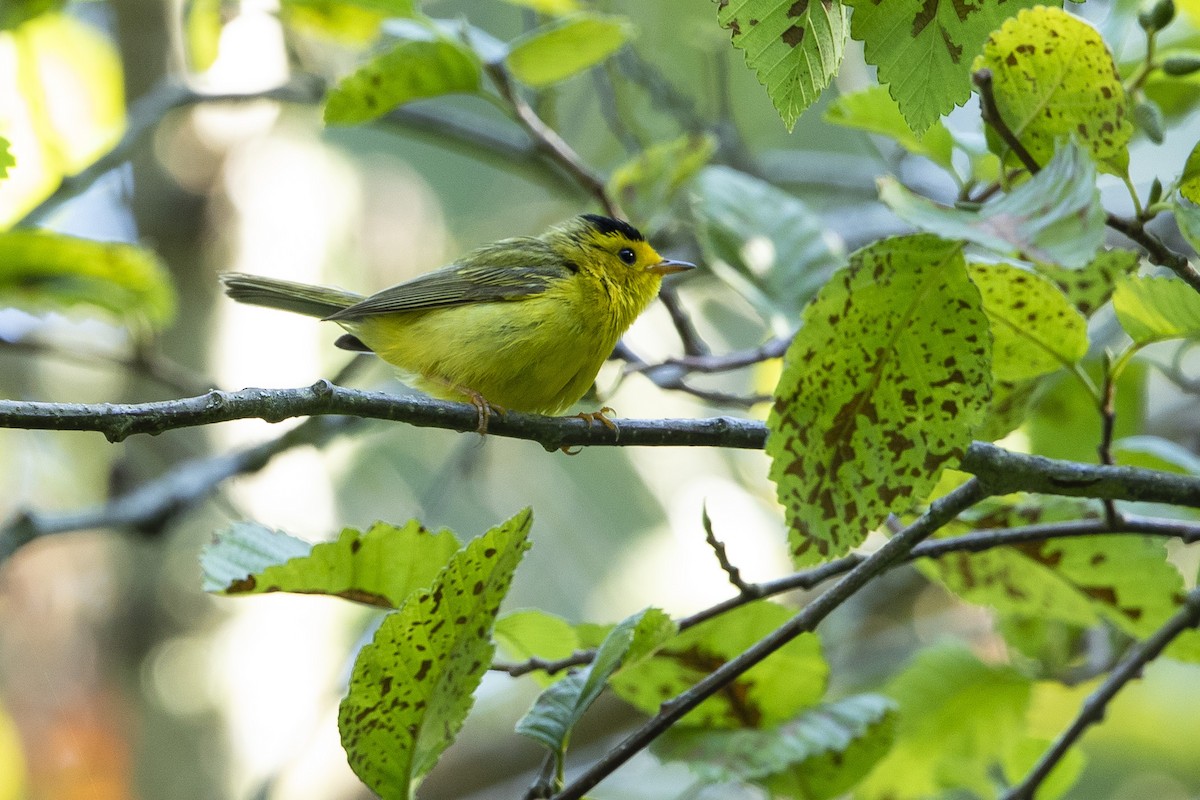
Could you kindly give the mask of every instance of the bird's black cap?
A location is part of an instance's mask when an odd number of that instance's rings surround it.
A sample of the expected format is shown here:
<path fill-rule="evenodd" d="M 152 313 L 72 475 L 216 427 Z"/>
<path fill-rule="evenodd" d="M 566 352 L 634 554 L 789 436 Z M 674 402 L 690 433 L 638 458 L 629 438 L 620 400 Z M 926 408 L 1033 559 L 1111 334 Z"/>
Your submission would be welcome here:
<path fill-rule="evenodd" d="M 619 234 L 633 241 L 645 241 L 644 236 L 634 227 L 627 222 L 596 214 L 585 214 L 581 217 L 589 222 L 591 226 L 603 235 L 610 235 Z"/>

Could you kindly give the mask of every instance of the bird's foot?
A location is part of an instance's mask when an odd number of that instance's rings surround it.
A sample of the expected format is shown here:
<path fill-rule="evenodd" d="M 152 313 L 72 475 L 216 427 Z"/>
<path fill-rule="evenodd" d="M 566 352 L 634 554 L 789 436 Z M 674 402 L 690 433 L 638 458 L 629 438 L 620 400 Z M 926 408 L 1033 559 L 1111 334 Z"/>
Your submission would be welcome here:
<path fill-rule="evenodd" d="M 587 422 L 589 429 L 595 421 L 600 423 L 616 434 L 620 432 L 616 423 L 606 415 L 616 413 L 613 408 L 606 406 L 595 412 L 581 412 L 575 415 L 577 417 Z M 582 451 L 582 447 L 577 447 L 573 449 L 569 446 L 560 447 L 560 451 L 568 455 L 576 455 Z"/>
<path fill-rule="evenodd" d="M 487 433 L 489 421 L 493 413 L 503 416 L 507 413 L 506 408 L 490 402 L 479 392 L 472 390 L 467 390 L 468 397 L 472 405 L 476 408 L 478 415 L 477 431 L 481 436 Z"/>

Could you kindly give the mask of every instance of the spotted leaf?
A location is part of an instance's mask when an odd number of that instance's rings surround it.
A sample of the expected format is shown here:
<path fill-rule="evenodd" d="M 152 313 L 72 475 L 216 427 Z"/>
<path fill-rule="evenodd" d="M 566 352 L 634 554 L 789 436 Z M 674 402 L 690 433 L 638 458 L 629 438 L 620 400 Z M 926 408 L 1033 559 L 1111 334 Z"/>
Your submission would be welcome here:
<path fill-rule="evenodd" d="M 754 70 L 759 82 L 764 85 L 778 113 L 790 132 L 801 113 L 814 102 L 836 73 L 843 58 L 848 30 L 848 12 L 839 0 L 725 0 L 718 5 L 718 23 L 731 31 L 733 45 L 744 52 L 747 66 Z"/>
<path fill-rule="evenodd" d="M 1056 285 L 1085 317 L 1089 317 L 1110 298 L 1119 279 L 1135 270 L 1140 260 L 1138 253 L 1127 250 L 1113 249 L 1100 251 L 1086 266 L 1077 270 L 1040 262 L 1035 264 L 1037 271 Z"/>
<path fill-rule="evenodd" d="M 796 564 L 805 565 L 840 555 L 856 545 L 891 512 L 904 510 L 927 496 L 945 466 L 954 464 L 970 442 L 972 427 L 986 407 L 990 391 L 990 337 L 978 290 L 969 280 L 960 245 L 928 234 L 884 240 L 854 254 L 849 267 L 836 273 L 805 310 L 802 327 L 788 350 L 769 420 L 768 454 L 772 457 L 771 474 L 790 526 L 790 546 Z"/>
<path fill-rule="evenodd" d="M 1112 56 L 1097 29 L 1059 8 L 1040 7 L 1023 11 L 990 36 L 973 68 L 992 70 L 995 99 L 1003 120 L 1039 164 L 1046 164 L 1054 154 L 1059 142 L 1071 136 L 1087 149 L 1100 169 L 1115 174 L 1125 174 L 1128 164 L 1128 144 L 1134 127 L 1127 117 L 1127 99 Z M 988 140 L 994 151 L 1015 164 L 1015 158 L 990 130 Z"/>
<path fill-rule="evenodd" d="M 362 648 L 353 668 L 348 693 L 339 707 L 339 731 L 351 768 L 380 797 L 408 799 L 457 733 L 473 703 L 473 693 L 492 659 L 491 631 L 500 604 L 508 590 L 514 572 L 527 548 L 532 515 L 527 508 L 505 523 L 476 538 L 454 556 L 429 589 L 412 594 L 398 611 L 386 615 L 371 643 Z"/>
<path fill-rule="evenodd" d="M 863 43 L 867 62 L 878 67 L 879 81 L 887 85 L 909 125 L 919 134 L 923 133 L 941 116 L 967 101 L 971 93 L 970 75 L 971 61 L 978 53 L 989 33 L 1020 9 L 1034 6 L 1040 0 L 846 0 L 853 9 L 851 36 Z"/>

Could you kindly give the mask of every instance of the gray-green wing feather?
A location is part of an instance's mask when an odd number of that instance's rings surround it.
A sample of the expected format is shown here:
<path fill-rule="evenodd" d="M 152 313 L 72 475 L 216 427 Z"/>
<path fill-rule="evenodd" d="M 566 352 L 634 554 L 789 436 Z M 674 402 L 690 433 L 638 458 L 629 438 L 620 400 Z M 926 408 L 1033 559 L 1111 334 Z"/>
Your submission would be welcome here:
<path fill-rule="evenodd" d="M 458 262 L 381 291 L 328 316 L 331 320 L 347 320 L 372 315 L 422 310 L 483 302 L 510 300 L 543 292 L 556 281 L 570 274 L 568 267 L 549 245 L 539 239 L 522 238 L 501 241 L 475 251 Z"/>

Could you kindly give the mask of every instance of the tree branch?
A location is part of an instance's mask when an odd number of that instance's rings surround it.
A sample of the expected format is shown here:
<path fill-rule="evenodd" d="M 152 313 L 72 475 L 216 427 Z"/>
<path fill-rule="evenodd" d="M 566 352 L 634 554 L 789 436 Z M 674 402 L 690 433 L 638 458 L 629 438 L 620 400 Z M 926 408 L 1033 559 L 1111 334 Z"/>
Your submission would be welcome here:
<path fill-rule="evenodd" d="M 933 503 L 927 513 L 857 565 L 835 585 L 815 599 L 785 624 L 712 672 L 689 689 L 663 705 L 659 713 L 589 767 L 563 790 L 554 796 L 552 800 L 577 800 L 701 703 L 799 635 L 814 630 L 821 621 L 873 579 L 904 559 L 916 544 L 956 517 L 960 513 L 988 496 L 991 490 L 978 480 L 972 479 Z"/>
<path fill-rule="evenodd" d="M 1056 740 L 1022 781 L 1003 795 L 1003 800 L 1033 800 L 1035 792 L 1070 748 L 1089 727 L 1103 720 L 1108 704 L 1125 685 L 1140 675 L 1144 667 L 1155 658 L 1176 638 L 1185 631 L 1200 624 L 1200 587 L 1187 593 L 1183 607 L 1152 635 L 1131 649 L 1126 657 L 1084 702 L 1079 713 L 1071 724 Z"/>

